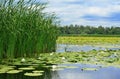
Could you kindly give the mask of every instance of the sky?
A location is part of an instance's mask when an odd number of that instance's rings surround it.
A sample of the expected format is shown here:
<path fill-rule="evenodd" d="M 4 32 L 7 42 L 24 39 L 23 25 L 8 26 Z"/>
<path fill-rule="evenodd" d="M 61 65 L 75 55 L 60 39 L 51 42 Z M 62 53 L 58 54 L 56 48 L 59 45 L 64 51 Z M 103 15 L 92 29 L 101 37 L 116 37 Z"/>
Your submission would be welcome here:
<path fill-rule="evenodd" d="M 51 12 L 55 12 L 58 17 L 60 18 L 61 24 L 62 25 L 68 25 L 73 24 L 84 25 L 99 26 L 99 25 L 106 26 L 120 26 L 120 0 L 45 0 L 48 2 L 47 9 L 44 11 Z"/>

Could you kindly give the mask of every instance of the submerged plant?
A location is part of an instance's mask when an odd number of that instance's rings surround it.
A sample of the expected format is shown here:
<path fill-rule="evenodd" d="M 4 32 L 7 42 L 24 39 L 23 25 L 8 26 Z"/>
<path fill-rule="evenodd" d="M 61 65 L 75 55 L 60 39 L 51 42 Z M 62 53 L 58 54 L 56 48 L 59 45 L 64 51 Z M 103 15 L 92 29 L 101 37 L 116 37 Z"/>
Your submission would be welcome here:
<path fill-rule="evenodd" d="M 56 19 L 56 16 L 53 14 L 48 14 L 42 11 L 46 8 L 46 3 L 38 2 L 35 1 L 37 0 L 3 0 L 1 1 L 0 2 L 0 58 L 8 58 L 21 57 L 25 56 L 30 57 L 36 56 L 41 52 L 51 52 L 55 50 L 56 44 L 57 35 L 58 35 L 57 29 L 57 25 L 59 24 Z"/>

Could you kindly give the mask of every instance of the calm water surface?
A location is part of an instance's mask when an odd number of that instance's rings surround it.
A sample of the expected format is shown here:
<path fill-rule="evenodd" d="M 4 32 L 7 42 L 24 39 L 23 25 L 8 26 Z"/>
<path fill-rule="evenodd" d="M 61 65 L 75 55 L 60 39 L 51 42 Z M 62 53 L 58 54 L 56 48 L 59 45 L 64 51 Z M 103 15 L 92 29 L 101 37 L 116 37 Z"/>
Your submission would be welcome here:
<path fill-rule="evenodd" d="M 120 49 L 120 45 L 97 45 L 99 46 L 95 45 L 97 46 L 87 45 L 77 45 L 63 44 L 58 44 L 57 47 L 56 52 L 66 52 L 64 51 L 69 52 L 77 52 L 84 51 L 85 52 L 93 50 L 103 50 L 107 49 L 114 50 L 119 50 Z"/>
<path fill-rule="evenodd" d="M 73 68 L 69 69 L 71 68 L 66 68 L 63 70 L 52 71 L 48 69 L 43 69 L 45 72 L 43 76 L 37 77 L 32 77 L 24 76 L 24 73 L 27 72 L 33 72 L 31 71 L 26 71 L 21 73 L 15 74 L 0 74 L 0 79 L 119 79 L 120 77 L 120 68 L 110 67 L 108 67 L 100 68 L 100 66 L 94 65 L 78 64 L 62 64 L 58 66 L 75 66 L 78 68 Z M 100 69 L 96 71 L 83 71 L 80 69 L 85 68 L 87 67 L 92 68 L 96 68 Z"/>
<path fill-rule="evenodd" d="M 87 67 L 91 67 L 98 68 L 97 66 L 91 65 L 85 65 L 77 64 L 73 64 L 71 65 L 78 66 L 78 68 L 74 69 L 66 69 L 62 71 L 58 71 L 57 73 L 58 73 L 59 78 L 56 77 L 56 78 L 55 77 L 51 79 L 115 79 L 116 79 L 120 78 L 120 69 L 118 68 L 111 67 L 101 68 L 100 67 L 98 71 L 82 71 L 81 68 Z"/>

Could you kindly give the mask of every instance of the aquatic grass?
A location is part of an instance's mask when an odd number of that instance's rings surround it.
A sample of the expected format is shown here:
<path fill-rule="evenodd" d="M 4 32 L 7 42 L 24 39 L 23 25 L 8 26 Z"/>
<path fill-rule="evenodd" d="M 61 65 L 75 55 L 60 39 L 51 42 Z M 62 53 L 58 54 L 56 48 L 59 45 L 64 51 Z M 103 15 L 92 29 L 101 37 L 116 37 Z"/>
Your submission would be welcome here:
<path fill-rule="evenodd" d="M 30 1 L 22 0 L 17 0 L 19 1 L 13 0 L 5 0 L 0 2 L 0 35 L 1 33 L 0 40 L 0 58 L 9 58 L 9 59 L 17 57 L 33 57 L 38 56 L 39 53 L 45 53 L 55 51 L 56 45 L 56 41 L 58 34 L 57 25 L 59 24 L 56 19 L 56 17 L 54 14 L 50 13 L 49 14 L 42 11 L 46 8 L 46 3 L 41 3 L 43 2 L 38 3 L 34 0 L 28 0 Z"/>

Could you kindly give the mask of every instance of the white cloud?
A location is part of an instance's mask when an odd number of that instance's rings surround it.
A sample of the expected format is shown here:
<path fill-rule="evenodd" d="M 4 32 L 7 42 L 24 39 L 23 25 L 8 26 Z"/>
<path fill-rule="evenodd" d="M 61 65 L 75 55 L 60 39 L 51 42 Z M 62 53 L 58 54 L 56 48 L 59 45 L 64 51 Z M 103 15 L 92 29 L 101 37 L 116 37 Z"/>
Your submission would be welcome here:
<path fill-rule="evenodd" d="M 73 24 L 71 23 L 76 24 L 74 23 L 79 24 L 86 24 L 87 26 L 87 23 L 93 25 L 91 24 L 106 25 L 120 25 L 119 23 L 115 22 L 111 24 L 112 23 L 108 21 L 104 22 L 104 21 L 99 22 L 99 20 L 97 21 L 88 21 L 83 18 L 82 17 L 82 16 L 89 15 L 94 15 L 104 17 L 108 17 L 112 14 L 110 13 L 118 13 L 116 12 L 120 13 L 120 5 L 117 4 L 120 3 L 120 1 L 116 0 L 112 1 L 114 0 L 81 0 L 81 3 L 77 2 L 79 3 L 76 3 L 70 4 L 66 2 L 76 2 L 79 0 L 47 0 L 49 1 L 48 8 L 44 11 L 51 12 L 55 12 L 59 17 L 60 15 L 61 21 L 62 19 L 62 24 Z"/>
<path fill-rule="evenodd" d="M 109 14 L 109 9 L 98 7 L 88 7 L 85 12 L 86 12 L 86 14 L 96 15 L 101 16 L 105 16 Z"/>
<path fill-rule="evenodd" d="M 113 22 L 101 21 L 96 21 L 92 22 L 94 21 L 89 21 L 81 19 L 73 22 L 72 23 L 73 25 L 77 24 L 84 25 L 89 25 L 97 27 L 97 26 L 102 25 L 106 27 L 111 26 L 120 26 L 120 23 L 118 22 Z"/>

